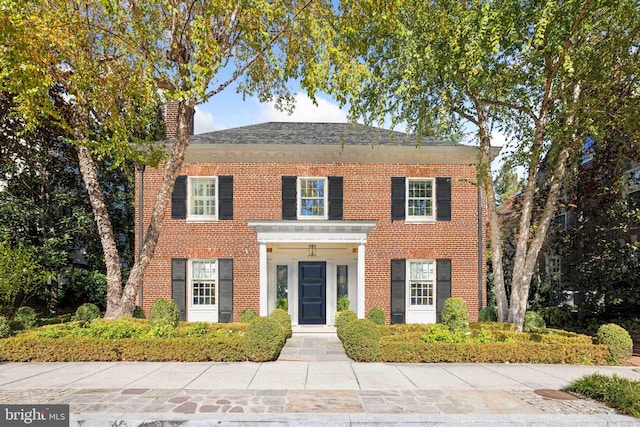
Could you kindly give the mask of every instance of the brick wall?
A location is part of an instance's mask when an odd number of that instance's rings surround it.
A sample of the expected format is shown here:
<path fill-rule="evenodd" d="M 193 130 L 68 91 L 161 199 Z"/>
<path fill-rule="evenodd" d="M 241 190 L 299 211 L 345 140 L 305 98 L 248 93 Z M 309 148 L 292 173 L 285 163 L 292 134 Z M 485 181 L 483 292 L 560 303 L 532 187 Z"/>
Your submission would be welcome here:
<path fill-rule="evenodd" d="M 239 163 L 186 163 L 181 175 L 198 176 L 232 175 L 234 179 L 234 219 L 205 223 L 197 223 L 171 219 L 170 208 L 167 213 L 155 255 L 144 277 L 143 307 L 147 312 L 156 297 L 171 297 L 171 258 L 234 258 L 234 320 L 247 307 L 259 312 L 259 247 L 255 233 L 247 226 L 247 220 L 281 220 L 281 177 L 286 175 L 297 176 L 342 176 L 344 188 L 343 220 L 377 220 L 376 228 L 369 234 L 366 247 L 365 312 L 376 306 L 383 307 L 389 320 L 390 288 L 390 260 L 396 258 L 418 258 L 435 259 L 448 258 L 452 260 L 452 295 L 464 298 L 468 304 L 471 320 L 476 320 L 478 311 L 477 214 L 476 168 L 471 165 L 410 165 L 342 163 L 277 163 L 267 162 Z M 391 220 L 390 187 L 392 176 L 421 177 L 452 177 L 452 220 L 426 224 L 414 224 Z M 148 221 L 162 176 L 160 169 L 146 168 L 144 180 L 144 219 Z"/>

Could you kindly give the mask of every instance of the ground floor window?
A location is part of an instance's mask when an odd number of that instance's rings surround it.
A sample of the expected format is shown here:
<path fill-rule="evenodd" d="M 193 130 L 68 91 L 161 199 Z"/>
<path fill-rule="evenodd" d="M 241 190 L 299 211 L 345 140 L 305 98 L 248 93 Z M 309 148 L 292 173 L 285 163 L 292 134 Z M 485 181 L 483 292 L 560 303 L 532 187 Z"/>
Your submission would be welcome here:
<path fill-rule="evenodd" d="M 434 302 L 435 268 L 435 261 L 425 261 L 410 261 L 408 264 L 409 272 L 408 276 L 409 280 L 408 286 L 410 291 L 410 306 L 415 307 L 432 306 Z"/>
<path fill-rule="evenodd" d="M 217 260 L 192 260 L 190 271 L 191 297 L 192 306 L 216 305 L 217 266 Z"/>

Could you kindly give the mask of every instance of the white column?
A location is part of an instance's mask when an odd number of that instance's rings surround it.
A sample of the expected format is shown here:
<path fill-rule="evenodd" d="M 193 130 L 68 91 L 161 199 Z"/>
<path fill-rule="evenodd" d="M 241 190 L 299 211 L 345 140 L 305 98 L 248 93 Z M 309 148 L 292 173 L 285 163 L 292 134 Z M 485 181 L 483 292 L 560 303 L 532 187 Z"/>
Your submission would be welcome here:
<path fill-rule="evenodd" d="M 356 313 L 359 318 L 365 318 L 365 243 L 358 243 L 357 260 L 357 309 Z"/>
<path fill-rule="evenodd" d="M 266 316 L 268 313 L 268 282 L 267 259 L 267 247 L 265 242 L 259 242 L 259 252 L 260 280 L 259 284 L 260 288 L 260 316 Z"/>

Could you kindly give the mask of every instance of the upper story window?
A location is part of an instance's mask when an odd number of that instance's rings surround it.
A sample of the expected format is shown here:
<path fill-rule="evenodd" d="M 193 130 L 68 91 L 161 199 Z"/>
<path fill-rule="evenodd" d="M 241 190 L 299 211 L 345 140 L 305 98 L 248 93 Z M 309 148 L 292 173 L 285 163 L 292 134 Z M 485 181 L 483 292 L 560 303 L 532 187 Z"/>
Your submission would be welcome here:
<path fill-rule="evenodd" d="M 305 219 L 327 219 L 327 178 L 315 177 L 313 178 L 298 178 L 298 213 L 298 218 Z"/>
<path fill-rule="evenodd" d="M 586 137 L 584 140 L 583 148 L 582 153 L 582 164 L 585 164 L 593 160 L 595 149 L 594 145 L 595 141 L 592 137 Z"/>
<path fill-rule="evenodd" d="M 217 177 L 190 177 L 188 184 L 189 203 L 188 204 L 188 213 L 187 217 L 190 219 L 217 219 Z"/>
<path fill-rule="evenodd" d="M 630 195 L 636 195 L 640 190 L 640 167 L 627 171 L 627 193 Z"/>
<path fill-rule="evenodd" d="M 434 220 L 435 193 L 434 188 L 435 186 L 434 179 L 414 178 L 408 178 L 407 181 L 406 207 L 407 217 L 408 220 L 414 219 L 423 220 Z"/>
<path fill-rule="evenodd" d="M 188 177 L 183 175 L 177 177 L 172 195 L 171 215 L 172 219 L 185 219 L 195 221 L 233 220 L 233 176 L 194 176 Z"/>
<path fill-rule="evenodd" d="M 551 254 L 546 256 L 546 264 L 547 276 L 553 281 L 557 283 L 561 282 L 562 273 L 561 264 L 561 259 L 559 255 Z"/>

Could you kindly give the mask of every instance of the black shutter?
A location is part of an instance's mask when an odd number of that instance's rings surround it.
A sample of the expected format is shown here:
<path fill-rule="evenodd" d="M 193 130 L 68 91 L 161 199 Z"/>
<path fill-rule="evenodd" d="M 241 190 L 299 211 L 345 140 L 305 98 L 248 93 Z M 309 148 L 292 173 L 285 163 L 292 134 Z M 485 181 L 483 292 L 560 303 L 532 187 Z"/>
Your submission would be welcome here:
<path fill-rule="evenodd" d="M 187 205 L 186 207 L 187 191 L 187 176 L 178 176 L 176 179 L 172 196 L 172 204 L 171 211 L 172 219 L 185 219 L 186 217 Z"/>
<path fill-rule="evenodd" d="M 436 302 L 437 322 L 441 322 L 441 312 L 445 301 L 451 297 L 451 289 L 452 285 L 451 276 L 451 259 L 440 259 L 436 261 L 437 278 L 436 285 Z"/>
<path fill-rule="evenodd" d="M 405 323 L 405 317 L 406 305 L 405 301 L 406 291 L 406 259 L 391 259 L 391 324 L 401 324 Z"/>
<path fill-rule="evenodd" d="M 233 259 L 218 259 L 218 290 L 219 294 L 218 299 L 218 309 L 219 307 L 218 320 L 219 323 L 229 323 L 233 322 Z"/>
<path fill-rule="evenodd" d="M 282 176 L 282 220 L 295 220 L 297 217 L 297 190 L 296 186 L 297 184 L 297 180 L 295 176 Z"/>
<path fill-rule="evenodd" d="M 328 220 L 343 220 L 343 177 L 331 176 L 328 179 L 328 201 L 329 205 L 328 210 Z"/>
<path fill-rule="evenodd" d="M 405 177 L 391 177 L 391 212 L 392 220 L 401 220 L 405 219 Z"/>
<path fill-rule="evenodd" d="M 218 183 L 219 187 L 218 192 L 219 209 L 218 214 L 218 218 L 221 220 L 233 220 L 233 176 L 218 176 Z"/>
<path fill-rule="evenodd" d="M 440 177 L 436 179 L 436 203 L 437 221 L 451 221 L 451 178 L 446 177 L 446 178 Z"/>
<path fill-rule="evenodd" d="M 171 265 L 172 291 L 172 298 L 176 303 L 180 311 L 181 320 L 186 320 L 186 267 L 187 259 L 181 258 L 173 258 Z"/>

